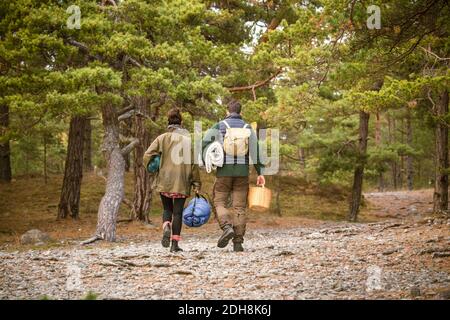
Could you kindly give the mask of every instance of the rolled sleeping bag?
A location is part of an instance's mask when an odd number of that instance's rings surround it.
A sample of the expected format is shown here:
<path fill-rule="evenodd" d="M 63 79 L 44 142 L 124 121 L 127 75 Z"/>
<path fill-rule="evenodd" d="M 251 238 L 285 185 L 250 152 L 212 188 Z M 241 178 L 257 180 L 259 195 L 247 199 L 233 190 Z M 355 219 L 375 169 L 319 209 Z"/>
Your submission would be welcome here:
<path fill-rule="evenodd" d="M 149 173 L 157 173 L 155 172 L 159 171 L 160 165 L 160 155 L 155 155 L 157 156 L 152 157 L 148 164 L 147 169 Z"/>
<path fill-rule="evenodd" d="M 199 227 L 208 222 L 211 214 L 211 206 L 206 198 L 202 195 L 197 193 L 193 199 L 191 199 L 187 207 L 183 210 L 183 214 L 182 218 L 184 224 L 190 227 Z"/>
<path fill-rule="evenodd" d="M 216 170 L 217 167 L 222 167 L 224 162 L 224 156 L 223 145 L 216 141 L 208 145 L 209 146 L 205 149 L 204 156 L 205 160 L 204 161 L 204 165 L 207 172 L 209 174 L 212 170 Z"/>

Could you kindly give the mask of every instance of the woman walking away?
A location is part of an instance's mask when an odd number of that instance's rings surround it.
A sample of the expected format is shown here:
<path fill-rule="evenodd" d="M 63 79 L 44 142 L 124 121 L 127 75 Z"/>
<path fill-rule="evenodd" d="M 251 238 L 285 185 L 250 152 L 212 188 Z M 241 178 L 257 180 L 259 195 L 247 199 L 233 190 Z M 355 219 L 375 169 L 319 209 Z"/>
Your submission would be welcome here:
<path fill-rule="evenodd" d="M 190 135 L 188 131 L 181 126 L 182 122 L 182 117 L 179 109 L 173 108 L 168 113 L 168 125 L 167 132 L 157 137 L 152 143 L 144 155 L 144 164 L 147 169 L 156 157 L 160 156 L 160 165 L 153 182 L 153 189 L 160 193 L 162 204 L 164 209 L 163 214 L 163 232 L 162 243 L 163 247 L 169 247 L 171 241 L 171 252 L 183 251 L 178 244 L 181 239 L 182 217 L 183 208 L 186 200 L 189 196 L 192 188 L 197 193 L 201 186 L 198 166 L 194 164 Z"/>

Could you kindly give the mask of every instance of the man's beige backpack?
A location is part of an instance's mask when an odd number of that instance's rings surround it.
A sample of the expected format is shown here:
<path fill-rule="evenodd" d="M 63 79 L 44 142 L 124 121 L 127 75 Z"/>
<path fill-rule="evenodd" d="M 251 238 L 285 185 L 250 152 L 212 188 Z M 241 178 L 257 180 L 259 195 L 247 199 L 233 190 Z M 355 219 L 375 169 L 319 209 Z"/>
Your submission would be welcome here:
<path fill-rule="evenodd" d="M 243 128 L 231 128 L 225 119 L 223 122 L 226 127 L 226 131 L 223 143 L 223 147 L 225 154 L 232 156 L 244 156 L 248 153 L 249 147 L 249 138 L 251 134 L 251 130 L 248 128 L 249 124 L 245 124 Z"/>

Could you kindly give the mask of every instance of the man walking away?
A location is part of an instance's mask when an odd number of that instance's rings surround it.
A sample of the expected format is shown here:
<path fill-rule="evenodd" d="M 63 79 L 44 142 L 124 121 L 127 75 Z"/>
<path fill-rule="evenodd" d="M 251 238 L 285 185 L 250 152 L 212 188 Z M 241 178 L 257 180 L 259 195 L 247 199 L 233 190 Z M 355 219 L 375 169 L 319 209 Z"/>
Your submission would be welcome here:
<path fill-rule="evenodd" d="M 218 241 L 218 247 L 223 248 L 227 246 L 230 240 L 233 240 L 233 247 L 234 251 L 239 252 L 244 250 L 242 245 L 246 229 L 246 213 L 247 199 L 249 187 L 249 165 L 251 160 L 258 175 L 257 182 L 258 185 L 265 185 L 265 179 L 262 173 L 262 167 L 258 153 L 258 143 L 256 135 L 249 124 L 244 121 L 241 116 L 241 106 L 238 101 L 234 100 L 227 104 L 227 115 L 225 119 L 217 123 L 211 128 L 207 132 L 202 144 L 203 153 L 211 142 L 218 141 L 223 145 L 224 151 L 224 163 L 222 167 L 218 167 L 217 170 L 213 193 L 213 197 L 219 225 L 223 232 Z M 227 208 L 228 200 L 231 196 L 231 206 Z"/>

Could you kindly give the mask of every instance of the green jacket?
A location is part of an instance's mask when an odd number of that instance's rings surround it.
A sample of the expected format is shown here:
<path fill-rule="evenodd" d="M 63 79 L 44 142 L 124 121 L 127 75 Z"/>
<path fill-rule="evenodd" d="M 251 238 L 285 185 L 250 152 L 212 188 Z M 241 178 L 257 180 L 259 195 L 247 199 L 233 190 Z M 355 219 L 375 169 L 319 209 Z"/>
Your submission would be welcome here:
<path fill-rule="evenodd" d="M 158 192 L 171 192 L 184 194 L 189 196 L 192 185 L 200 188 L 201 184 L 198 165 L 194 165 L 193 155 L 189 133 L 185 130 L 180 128 L 170 128 L 169 131 L 157 137 L 152 143 L 145 153 L 143 159 L 143 163 L 146 168 L 153 157 L 159 154 L 161 158 L 160 161 L 160 169 L 155 175 L 152 188 Z"/>
<path fill-rule="evenodd" d="M 216 177 L 223 177 L 232 176 L 234 177 L 245 176 L 249 175 L 249 164 L 225 164 L 221 167 L 217 167 Z M 209 144 L 220 138 L 217 136 L 220 126 L 220 121 L 212 127 L 207 131 L 202 141 L 202 154 L 204 154 L 205 150 Z M 259 154 L 259 149 L 257 146 L 257 159 L 253 164 L 256 171 L 258 175 L 261 175 L 263 166 L 260 161 Z M 258 141 L 257 140 L 255 132 L 252 129 L 250 139 L 254 139 L 254 141 Z"/>

